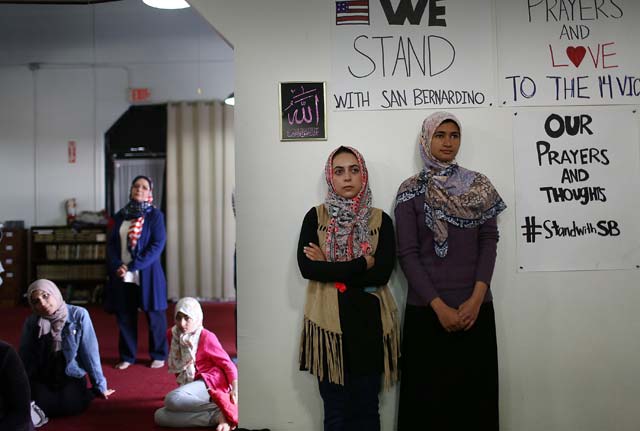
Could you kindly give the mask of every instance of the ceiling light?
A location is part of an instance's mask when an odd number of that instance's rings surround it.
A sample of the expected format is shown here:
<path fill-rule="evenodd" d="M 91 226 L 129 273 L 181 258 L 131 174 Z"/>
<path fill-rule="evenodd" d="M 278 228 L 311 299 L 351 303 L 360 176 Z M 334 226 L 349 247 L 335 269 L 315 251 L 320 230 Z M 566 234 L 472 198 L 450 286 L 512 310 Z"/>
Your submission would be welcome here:
<path fill-rule="evenodd" d="M 191 6 L 184 0 L 142 0 L 147 5 L 155 8 L 164 9 L 183 9 Z"/>
<path fill-rule="evenodd" d="M 231 93 L 224 101 L 224 103 L 228 105 L 233 106 L 235 105 L 235 100 L 234 93 Z"/>

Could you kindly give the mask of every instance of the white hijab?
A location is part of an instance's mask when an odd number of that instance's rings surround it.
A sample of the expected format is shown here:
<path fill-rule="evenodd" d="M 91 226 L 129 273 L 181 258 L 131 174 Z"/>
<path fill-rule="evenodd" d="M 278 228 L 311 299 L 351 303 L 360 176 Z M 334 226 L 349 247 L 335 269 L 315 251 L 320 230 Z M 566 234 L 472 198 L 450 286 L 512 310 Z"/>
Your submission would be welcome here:
<path fill-rule="evenodd" d="M 177 374 L 177 384 L 182 385 L 192 382 L 194 379 L 196 371 L 195 365 L 197 349 L 200 336 L 202 329 L 203 313 L 200 304 L 195 298 L 190 297 L 186 297 L 179 300 L 175 307 L 174 318 L 180 312 L 190 317 L 196 323 L 196 329 L 192 332 L 182 332 L 178 326 L 174 325 L 172 329 L 172 340 L 169 353 L 168 362 L 168 372 Z"/>

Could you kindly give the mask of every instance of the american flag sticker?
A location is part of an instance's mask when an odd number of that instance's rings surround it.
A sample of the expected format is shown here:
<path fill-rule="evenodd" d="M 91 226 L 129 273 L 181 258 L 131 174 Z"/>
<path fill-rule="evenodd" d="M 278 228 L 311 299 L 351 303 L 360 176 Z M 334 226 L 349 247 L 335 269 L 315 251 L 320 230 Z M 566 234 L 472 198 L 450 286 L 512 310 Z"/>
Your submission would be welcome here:
<path fill-rule="evenodd" d="M 336 25 L 369 25 L 369 0 L 347 0 L 345 1 L 336 1 Z"/>

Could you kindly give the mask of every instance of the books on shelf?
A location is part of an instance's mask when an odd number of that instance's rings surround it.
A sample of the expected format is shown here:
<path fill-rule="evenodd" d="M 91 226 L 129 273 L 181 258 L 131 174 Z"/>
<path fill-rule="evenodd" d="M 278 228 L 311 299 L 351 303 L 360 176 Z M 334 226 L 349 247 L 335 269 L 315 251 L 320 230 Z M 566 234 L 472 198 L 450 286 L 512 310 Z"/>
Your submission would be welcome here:
<path fill-rule="evenodd" d="M 102 260 L 106 259 L 106 244 L 48 244 L 45 249 L 47 260 Z"/>
<path fill-rule="evenodd" d="M 37 277 L 38 279 L 43 278 L 55 280 L 101 280 L 107 277 L 106 268 L 105 264 L 77 265 L 70 264 L 62 266 L 60 265 L 52 265 L 42 264 L 36 266 Z"/>
<path fill-rule="evenodd" d="M 66 292 L 64 296 L 73 303 L 86 303 L 97 302 L 101 300 L 103 288 L 107 278 L 106 260 L 107 234 L 106 226 L 90 226 L 73 229 L 68 226 L 33 226 L 31 230 L 31 242 L 30 251 L 31 255 L 30 278 L 35 279 L 45 278 L 53 281 Z"/>
<path fill-rule="evenodd" d="M 106 235 L 103 229 L 86 228 L 78 231 L 65 227 L 50 229 L 49 228 L 43 229 L 33 229 L 33 241 L 36 242 L 106 242 Z"/>

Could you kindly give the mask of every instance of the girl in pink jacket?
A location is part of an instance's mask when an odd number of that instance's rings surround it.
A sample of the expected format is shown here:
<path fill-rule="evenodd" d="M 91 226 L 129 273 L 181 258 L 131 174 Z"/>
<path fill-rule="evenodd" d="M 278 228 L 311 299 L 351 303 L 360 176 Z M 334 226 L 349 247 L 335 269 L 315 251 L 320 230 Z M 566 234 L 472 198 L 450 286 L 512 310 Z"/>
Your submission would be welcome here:
<path fill-rule="evenodd" d="M 176 374 L 179 387 L 167 394 L 164 400 L 164 406 L 155 412 L 155 423 L 161 426 L 172 427 L 215 426 L 217 431 L 227 431 L 235 428 L 238 423 L 238 408 L 237 369 L 215 335 L 202 326 L 203 314 L 200 304 L 195 298 L 185 297 L 178 301 L 175 308 L 175 325 L 167 331 L 170 348 L 168 360 L 169 372 Z"/>

